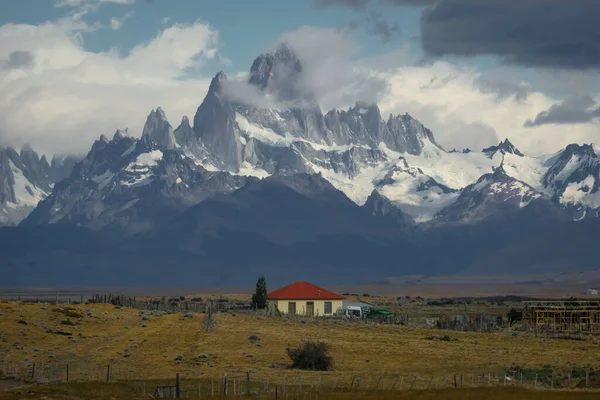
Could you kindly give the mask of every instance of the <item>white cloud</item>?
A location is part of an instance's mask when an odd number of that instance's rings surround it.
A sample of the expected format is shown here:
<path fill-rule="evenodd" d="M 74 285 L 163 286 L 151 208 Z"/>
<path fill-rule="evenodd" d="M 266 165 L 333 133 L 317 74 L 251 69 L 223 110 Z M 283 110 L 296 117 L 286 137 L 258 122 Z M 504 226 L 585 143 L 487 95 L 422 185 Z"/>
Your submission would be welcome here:
<path fill-rule="evenodd" d="M 440 61 L 428 66 L 418 67 L 401 67 L 392 73 L 384 73 L 385 79 L 390 83 L 390 91 L 379 104 L 383 112 L 407 112 L 419 119 L 432 130 L 440 143 L 449 148 L 470 148 L 477 151 L 507 137 L 523 151 L 533 155 L 546 154 L 554 152 L 570 143 L 599 141 L 598 125 L 592 124 L 564 126 L 549 125 L 533 128 L 527 128 L 522 125 L 556 102 L 548 96 L 538 91 L 532 91 L 524 98 L 519 98 L 518 94 L 500 96 L 483 88 L 477 83 L 483 74 L 472 68 L 461 67 L 445 62 Z"/>
<path fill-rule="evenodd" d="M 119 30 L 122 26 L 125 21 L 130 18 L 134 15 L 134 12 L 127 12 L 121 17 L 112 17 L 111 20 L 111 28 L 114 30 Z"/>
<path fill-rule="evenodd" d="M 533 128 L 524 128 L 524 123 L 556 103 L 555 99 L 517 79 L 517 75 L 504 71 L 505 82 L 494 91 L 493 87 L 482 85 L 483 78 L 495 78 L 492 74 L 486 75 L 476 69 L 440 61 L 424 65 L 414 65 L 409 59 L 407 46 L 377 57 L 357 58 L 359 49 L 347 32 L 341 30 L 309 27 L 303 27 L 296 31 L 285 34 L 280 39 L 294 48 L 302 62 L 306 73 L 305 85 L 316 93 L 324 109 L 348 107 L 358 100 L 377 101 L 385 119 L 388 113 L 409 113 L 429 127 L 442 145 L 447 148 L 470 148 L 478 151 L 507 137 L 528 154 L 542 154 L 554 152 L 570 143 L 600 141 L 600 126 L 596 124 L 565 125 L 559 126 L 549 125 Z"/>
<path fill-rule="evenodd" d="M 43 152 L 85 152 L 100 134 L 110 134 L 118 128 L 129 126 L 131 134 L 139 133 L 151 108 L 162 106 L 171 118 L 172 125 L 176 125 L 184 114 L 192 116 L 207 90 L 209 80 L 202 78 L 181 80 L 182 76 L 188 68 L 200 68 L 206 60 L 217 57 L 218 33 L 209 25 L 199 22 L 188 25 L 175 24 L 162 30 L 155 38 L 134 48 L 126 55 L 121 55 L 115 50 L 102 53 L 93 53 L 84 48 L 80 32 L 90 28 L 78 19 L 64 19 L 38 26 L 9 24 L 0 27 L 0 60 L 5 60 L 14 50 L 32 53 L 34 62 L 28 69 L 0 70 L 0 142 L 16 146 L 29 141 Z"/>

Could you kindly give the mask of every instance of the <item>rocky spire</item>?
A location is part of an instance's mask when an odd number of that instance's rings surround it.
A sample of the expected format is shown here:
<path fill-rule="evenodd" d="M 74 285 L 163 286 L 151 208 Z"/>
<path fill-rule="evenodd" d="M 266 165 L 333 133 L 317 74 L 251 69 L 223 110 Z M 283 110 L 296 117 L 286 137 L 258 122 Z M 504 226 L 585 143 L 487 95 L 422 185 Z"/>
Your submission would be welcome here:
<path fill-rule="evenodd" d="M 141 136 L 146 137 L 156 144 L 161 149 L 175 149 L 175 138 L 173 130 L 167 119 L 165 113 L 159 106 L 156 110 L 152 110 L 148 116 Z"/>
<path fill-rule="evenodd" d="M 483 150 L 484 154 L 485 152 L 491 159 L 497 152 L 501 152 L 501 154 L 513 154 L 522 157 L 525 155 L 520 152 L 518 148 L 515 146 L 506 138 L 505 140 L 500 142 L 498 145 L 489 147 Z"/>

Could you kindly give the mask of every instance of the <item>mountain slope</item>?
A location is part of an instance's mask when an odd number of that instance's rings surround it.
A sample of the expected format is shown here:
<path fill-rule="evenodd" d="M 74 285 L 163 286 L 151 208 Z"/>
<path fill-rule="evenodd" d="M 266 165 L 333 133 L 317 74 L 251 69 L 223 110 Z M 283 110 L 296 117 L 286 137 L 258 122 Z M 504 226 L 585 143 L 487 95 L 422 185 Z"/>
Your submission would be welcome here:
<path fill-rule="evenodd" d="M 0 226 L 12 226 L 17 224 L 29 214 L 37 205 L 43 199 L 49 194 L 55 183 L 66 177 L 75 161 L 75 157 L 55 157 L 50 165 L 45 156 L 40 157 L 30 146 L 24 146 L 20 153 L 11 147 L 5 148 L 0 148 Z"/>
<path fill-rule="evenodd" d="M 542 198 L 542 194 L 538 192 L 532 187 L 507 175 L 504 169 L 501 165 L 493 173 L 483 175 L 478 181 L 462 190 L 457 200 L 437 213 L 435 217 L 435 223 L 451 222 L 474 223 L 485 219 L 498 213 L 522 208 L 527 206 L 533 200 Z"/>
<path fill-rule="evenodd" d="M 175 135 L 160 107 L 149 114 L 142 138 L 138 139 L 126 136 L 119 130 L 110 141 L 104 136 L 95 142 L 87 156 L 75 166 L 70 177 L 56 185 L 52 193 L 21 223 L 26 226 L 36 224 L 59 223 L 69 223 L 96 229 L 113 229 L 115 233 L 128 235 L 149 229 L 183 211 L 188 207 L 214 194 L 228 192 L 242 186 L 249 178 L 232 175 L 226 172 L 208 171 L 175 149 Z"/>

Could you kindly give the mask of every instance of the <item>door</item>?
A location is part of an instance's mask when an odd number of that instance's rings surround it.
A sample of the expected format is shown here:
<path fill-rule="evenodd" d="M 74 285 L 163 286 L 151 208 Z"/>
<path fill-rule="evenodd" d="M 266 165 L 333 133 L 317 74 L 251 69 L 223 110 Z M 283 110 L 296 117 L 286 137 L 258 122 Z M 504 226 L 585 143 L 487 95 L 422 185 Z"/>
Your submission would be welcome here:
<path fill-rule="evenodd" d="M 288 302 L 288 314 L 294 315 L 295 313 L 296 315 L 296 303 L 294 302 Z"/>
<path fill-rule="evenodd" d="M 307 316 L 313 316 L 314 314 L 314 302 L 307 302 L 306 313 Z"/>

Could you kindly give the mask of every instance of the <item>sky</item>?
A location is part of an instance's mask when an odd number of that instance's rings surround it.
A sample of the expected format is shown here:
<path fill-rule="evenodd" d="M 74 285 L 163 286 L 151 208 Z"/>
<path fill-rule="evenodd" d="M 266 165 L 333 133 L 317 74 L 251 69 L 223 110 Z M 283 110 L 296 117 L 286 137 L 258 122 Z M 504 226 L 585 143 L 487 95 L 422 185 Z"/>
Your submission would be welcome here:
<path fill-rule="evenodd" d="M 174 128 L 185 114 L 191 119 L 205 95 L 212 76 L 222 70 L 234 79 L 243 79 L 255 58 L 284 40 L 296 51 L 303 65 L 307 83 L 315 92 L 324 112 L 332 108 L 348 108 L 358 101 L 377 102 L 384 118 L 391 113 L 409 113 L 431 129 L 442 147 L 479 150 L 507 138 L 531 156 L 552 153 L 571 143 L 600 142 L 600 2 L 588 0 L 260 0 L 0 0 L 0 145 L 18 147 L 28 143 L 44 154 L 68 153 L 85 154 L 101 133 L 110 137 L 118 128 L 129 128 L 129 133 L 139 137 L 149 111 L 162 106 Z"/>

